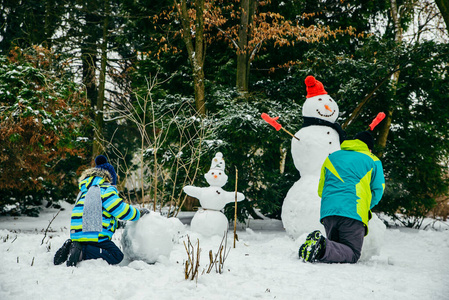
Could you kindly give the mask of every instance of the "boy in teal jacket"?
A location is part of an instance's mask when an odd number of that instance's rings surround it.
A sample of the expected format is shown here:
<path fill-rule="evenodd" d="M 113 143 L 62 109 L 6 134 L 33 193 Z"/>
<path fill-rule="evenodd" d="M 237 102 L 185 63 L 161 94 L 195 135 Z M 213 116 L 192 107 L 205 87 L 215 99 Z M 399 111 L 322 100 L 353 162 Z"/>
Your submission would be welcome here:
<path fill-rule="evenodd" d="M 110 264 L 117 264 L 121 262 L 124 256 L 120 249 L 111 241 L 112 236 L 117 228 L 119 219 L 123 220 L 138 221 L 141 215 L 141 212 L 121 199 L 115 186 L 117 181 L 117 176 L 113 166 L 108 163 L 105 156 L 101 155 L 95 159 L 96 166 L 83 172 L 79 180 L 79 185 L 80 191 L 73 209 L 71 218 L 70 237 L 56 253 L 54 259 L 54 264 L 57 265 L 67 261 L 67 266 L 76 266 L 79 261 L 84 260 L 101 258 L 105 260 Z"/>
<path fill-rule="evenodd" d="M 304 244 L 300 247 L 299 252 L 300 257 L 309 262 L 318 261 L 328 263 L 356 263 L 360 257 L 364 236 L 368 234 L 368 222 L 371 217 L 371 209 L 379 203 L 385 188 L 385 180 L 381 161 L 371 153 L 374 146 L 373 136 L 367 131 L 357 133 L 353 140 L 346 140 L 341 145 L 341 150 L 334 152 L 326 159 L 322 167 L 318 191 L 321 201 L 320 219 L 326 230 L 327 239 L 317 230 L 308 235 Z"/>

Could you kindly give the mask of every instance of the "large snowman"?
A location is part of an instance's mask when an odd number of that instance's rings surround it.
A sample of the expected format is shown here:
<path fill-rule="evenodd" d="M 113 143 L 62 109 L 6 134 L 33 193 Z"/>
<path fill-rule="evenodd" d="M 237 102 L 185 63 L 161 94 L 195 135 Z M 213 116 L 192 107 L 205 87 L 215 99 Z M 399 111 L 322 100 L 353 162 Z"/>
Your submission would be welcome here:
<path fill-rule="evenodd" d="M 307 92 L 306 100 L 302 111 L 304 122 L 302 128 L 297 132 L 292 140 L 291 150 L 295 166 L 300 173 L 301 177 L 289 190 L 283 204 L 281 217 L 285 229 L 289 236 L 296 239 L 317 229 L 325 233 L 324 228 L 320 222 L 320 210 L 321 200 L 317 193 L 320 176 L 321 167 L 328 155 L 335 151 L 340 150 L 340 144 L 347 136 L 336 121 L 339 113 L 338 105 L 326 92 L 322 83 L 309 75 L 305 80 Z M 386 228 L 382 221 L 374 213 L 372 218 L 369 222 L 369 233 L 364 240 L 360 261 L 367 260 L 373 256 L 380 254 Z"/>
<path fill-rule="evenodd" d="M 228 220 L 222 211 L 227 203 L 235 202 L 235 192 L 227 192 L 221 188 L 226 184 L 228 177 L 225 173 L 225 162 L 222 153 L 218 152 L 212 160 L 210 170 L 204 175 L 207 182 L 210 186 L 208 187 L 185 186 L 183 189 L 186 194 L 199 200 L 201 206 L 192 219 L 190 226 L 192 231 L 202 234 L 204 236 L 211 236 L 216 235 L 223 236 L 228 229 Z M 241 201 L 245 199 L 245 196 L 239 192 L 237 194 L 237 201 Z"/>
<path fill-rule="evenodd" d="M 318 229 L 323 231 L 324 229 L 320 222 L 320 198 L 317 193 L 320 175 L 321 167 L 328 155 L 335 151 L 340 150 L 340 144 L 345 137 L 345 133 L 336 121 L 339 114 L 339 109 L 337 104 L 327 93 L 324 88 L 323 84 L 312 76 L 308 76 L 305 80 L 307 93 L 306 100 L 303 106 L 302 111 L 304 122 L 302 127 L 299 131 L 295 133 L 296 138 L 292 138 L 291 151 L 295 166 L 298 170 L 301 177 L 290 189 L 286 196 L 283 203 L 281 216 L 284 227 L 288 235 L 295 239 L 303 234 L 311 232 Z"/>

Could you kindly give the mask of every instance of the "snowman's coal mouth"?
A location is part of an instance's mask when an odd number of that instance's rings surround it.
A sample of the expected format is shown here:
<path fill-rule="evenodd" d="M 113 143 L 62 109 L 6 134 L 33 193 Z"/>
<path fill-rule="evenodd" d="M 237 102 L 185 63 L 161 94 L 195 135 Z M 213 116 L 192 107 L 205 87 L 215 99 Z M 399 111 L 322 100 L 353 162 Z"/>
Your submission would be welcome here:
<path fill-rule="evenodd" d="M 329 115 L 324 114 L 319 111 L 319 109 L 316 110 L 319 115 L 323 117 L 330 117 L 334 115 L 335 111 L 335 110 Z"/>

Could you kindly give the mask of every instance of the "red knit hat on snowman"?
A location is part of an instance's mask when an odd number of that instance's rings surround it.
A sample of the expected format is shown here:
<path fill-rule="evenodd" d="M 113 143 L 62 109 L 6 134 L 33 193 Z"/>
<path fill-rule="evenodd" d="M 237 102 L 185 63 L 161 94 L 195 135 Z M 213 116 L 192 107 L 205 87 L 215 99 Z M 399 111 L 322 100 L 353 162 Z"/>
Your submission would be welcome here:
<path fill-rule="evenodd" d="M 320 95 L 324 95 L 328 94 L 325 90 L 323 85 L 320 81 L 316 80 L 314 76 L 308 75 L 305 80 L 307 94 L 306 98 L 309 98 L 314 97 Z"/>

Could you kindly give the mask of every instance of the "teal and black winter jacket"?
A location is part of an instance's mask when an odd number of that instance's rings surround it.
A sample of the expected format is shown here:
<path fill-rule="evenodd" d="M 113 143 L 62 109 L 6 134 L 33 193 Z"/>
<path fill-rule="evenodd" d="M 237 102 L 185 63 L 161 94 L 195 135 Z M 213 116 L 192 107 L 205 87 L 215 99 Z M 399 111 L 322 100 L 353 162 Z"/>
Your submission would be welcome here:
<path fill-rule="evenodd" d="M 111 178 L 109 173 L 103 169 L 94 168 L 84 171 L 79 180 L 80 193 L 72 212 L 70 233 L 70 237 L 73 241 L 84 242 L 103 242 L 111 239 L 118 225 L 118 219 L 125 220 L 137 220 L 141 217 L 139 210 L 124 202 L 119 196 L 116 187 L 112 185 L 108 182 Z M 83 223 L 84 199 L 89 188 L 94 185 L 100 186 L 102 206 L 102 232 L 83 232 Z"/>
<path fill-rule="evenodd" d="M 385 182 L 382 164 L 380 160 L 370 152 L 366 144 L 358 139 L 354 140 L 346 140 L 341 145 L 341 150 L 335 152 L 329 155 L 322 166 L 320 180 L 318 189 L 318 193 L 321 198 L 321 204 L 320 219 L 330 216 L 342 216 L 358 220 L 363 222 L 367 228 L 369 219 L 370 211 L 380 200 L 383 194 L 385 187 Z"/>

